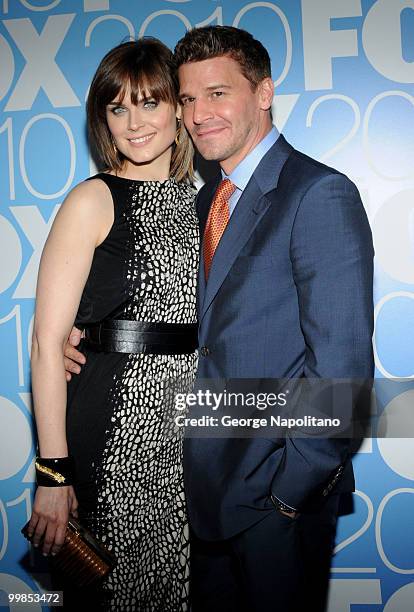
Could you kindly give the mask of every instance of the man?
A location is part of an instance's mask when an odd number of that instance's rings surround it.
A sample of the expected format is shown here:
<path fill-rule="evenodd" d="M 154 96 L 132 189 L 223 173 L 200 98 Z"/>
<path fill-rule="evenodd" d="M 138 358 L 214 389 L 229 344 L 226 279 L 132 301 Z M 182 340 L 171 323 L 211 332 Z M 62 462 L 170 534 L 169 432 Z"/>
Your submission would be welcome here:
<path fill-rule="evenodd" d="M 204 185 L 196 198 L 202 238 L 198 294 L 199 336 L 199 378 L 370 378 L 373 374 L 372 240 L 368 222 L 356 187 L 345 176 L 296 151 L 272 125 L 271 112 L 273 89 L 268 52 L 249 34 L 236 28 L 216 26 L 191 30 L 175 48 L 184 123 L 202 157 L 220 162 L 220 176 Z M 256 438 L 190 438 L 185 441 L 184 471 L 192 540 L 192 578 L 193 612 L 324 610 L 340 492 L 353 491 L 354 483 L 346 439 Z"/>
<path fill-rule="evenodd" d="M 273 89 L 268 52 L 250 34 L 234 28 L 217 26 L 191 30 L 178 44 L 174 52 L 178 69 L 184 123 L 202 157 L 220 162 L 221 176 L 205 185 L 198 194 L 197 207 L 203 240 L 199 276 L 199 378 L 289 378 L 293 377 L 368 378 L 373 375 L 371 338 L 373 329 L 371 233 L 357 189 L 345 176 L 295 151 L 271 124 Z M 186 439 L 184 470 L 190 522 L 194 534 L 192 564 L 194 610 L 288 610 L 323 609 L 340 490 L 352 490 L 354 484 L 345 441 L 303 438 L 272 440 L 255 438 L 247 439 Z M 221 179 L 230 179 L 230 189 L 223 198 L 215 197 Z M 294 598 L 304 579 L 307 583 L 302 602 Z M 321 499 L 311 512 L 309 502 Z"/>

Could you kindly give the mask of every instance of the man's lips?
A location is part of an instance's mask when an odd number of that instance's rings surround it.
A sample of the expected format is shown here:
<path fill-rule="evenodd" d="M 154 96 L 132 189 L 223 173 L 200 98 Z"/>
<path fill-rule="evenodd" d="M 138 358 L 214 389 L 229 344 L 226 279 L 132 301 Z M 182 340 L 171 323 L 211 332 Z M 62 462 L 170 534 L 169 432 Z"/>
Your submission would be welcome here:
<path fill-rule="evenodd" d="M 206 138 L 210 136 L 214 136 L 221 133 L 227 127 L 223 126 L 222 126 L 220 127 L 196 130 L 195 133 L 198 138 Z"/>

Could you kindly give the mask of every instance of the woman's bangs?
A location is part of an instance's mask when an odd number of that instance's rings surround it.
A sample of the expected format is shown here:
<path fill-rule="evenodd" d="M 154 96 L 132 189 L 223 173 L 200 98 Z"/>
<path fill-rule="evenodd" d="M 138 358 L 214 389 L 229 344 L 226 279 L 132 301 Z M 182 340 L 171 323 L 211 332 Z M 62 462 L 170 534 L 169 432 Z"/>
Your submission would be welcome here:
<path fill-rule="evenodd" d="M 166 71 L 166 67 L 163 68 L 157 65 L 153 65 L 135 71 L 128 75 L 128 85 L 130 85 L 131 97 L 131 102 L 136 105 L 141 98 L 148 99 L 153 99 L 158 102 L 163 101 L 168 103 L 175 104 L 176 100 L 172 83 Z"/>

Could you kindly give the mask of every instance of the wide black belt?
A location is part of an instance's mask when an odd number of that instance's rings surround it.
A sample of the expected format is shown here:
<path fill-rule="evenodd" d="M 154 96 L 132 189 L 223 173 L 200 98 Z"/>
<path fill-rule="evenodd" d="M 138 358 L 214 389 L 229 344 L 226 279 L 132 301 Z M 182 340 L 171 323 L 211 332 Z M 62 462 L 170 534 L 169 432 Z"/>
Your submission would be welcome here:
<path fill-rule="evenodd" d="M 188 354 L 194 352 L 198 345 L 198 324 L 151 323 L 136 321 L 112 319 L 85 328 L 85 346 L 94 352 L 142 353 L 149 354 Z"/>

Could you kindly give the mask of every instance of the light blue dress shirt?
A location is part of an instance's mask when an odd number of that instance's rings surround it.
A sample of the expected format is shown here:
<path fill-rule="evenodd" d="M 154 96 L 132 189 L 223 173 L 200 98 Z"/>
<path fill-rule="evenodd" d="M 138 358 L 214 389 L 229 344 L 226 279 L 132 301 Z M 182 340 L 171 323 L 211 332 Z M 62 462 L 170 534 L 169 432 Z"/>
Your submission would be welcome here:
<path fill-rule="evenodd" d="M 241 162 L 236 166 L 232 172 L 228 175 L 221 169 L 223 179 L 228 178 L 236 186 L 236 190 L 232 195 L 229 201 L 229 212 L 231 217 L 237 203 L 258 165 L 264 156 L 277 140 L 280 134 L 274 125 L 271 130 Z"/>

